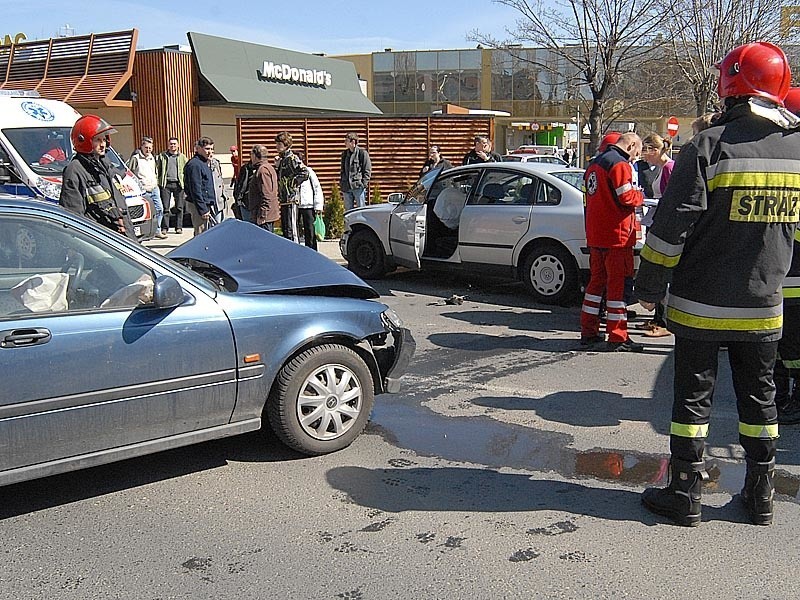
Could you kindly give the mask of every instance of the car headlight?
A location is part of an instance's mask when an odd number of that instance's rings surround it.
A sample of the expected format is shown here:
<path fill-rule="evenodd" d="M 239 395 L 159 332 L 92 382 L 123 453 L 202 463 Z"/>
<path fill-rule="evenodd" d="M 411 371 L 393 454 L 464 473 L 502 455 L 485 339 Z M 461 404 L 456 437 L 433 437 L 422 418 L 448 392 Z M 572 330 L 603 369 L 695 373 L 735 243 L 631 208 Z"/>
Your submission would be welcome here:
<path fill-rule="evenodd" d="M 381 315 L 381 319 L 384 324 L 388 329 L 393 330 L 397 330 L 403 327 L 403 321 L 392 308 L 387 308 Z"/>
<path fill-rule="evenodd" d="M 60 198 L 61 184 L 47 180 L 39 176 L 36 181 L 36 186 L 38 190 L 46 199 L 57 202 Z"/>

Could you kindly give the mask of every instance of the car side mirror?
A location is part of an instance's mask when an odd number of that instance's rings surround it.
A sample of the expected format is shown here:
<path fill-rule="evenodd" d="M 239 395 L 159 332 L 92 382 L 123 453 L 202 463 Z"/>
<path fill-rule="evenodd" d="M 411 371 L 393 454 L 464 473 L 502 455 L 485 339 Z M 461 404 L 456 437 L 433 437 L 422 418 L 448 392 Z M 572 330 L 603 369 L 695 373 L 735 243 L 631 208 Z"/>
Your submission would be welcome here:
<path fill-rule="evenodd" d="M 398 193 L 390 193 L 388 197 L 388 202 L 391 203 L 395 203 L 397 204 L 402 203 L 405 197 L 405 194 L 397 192 Z"/>
<path fill-rule="evenodd" d="M 174 308 L 181 305 L 184 301 L 184 293 L 183 289 L 177 280 L 171 276 L 161 275 L 155 280 L 153 292 L 153 302 L 156 308 L 163 309 Z"/>
<path fill-rule="evenodd" d="M 4 184 L 8 183 L 12 181 L 12 173 L 9 164 L 0 156 L 0 184 Z"/>

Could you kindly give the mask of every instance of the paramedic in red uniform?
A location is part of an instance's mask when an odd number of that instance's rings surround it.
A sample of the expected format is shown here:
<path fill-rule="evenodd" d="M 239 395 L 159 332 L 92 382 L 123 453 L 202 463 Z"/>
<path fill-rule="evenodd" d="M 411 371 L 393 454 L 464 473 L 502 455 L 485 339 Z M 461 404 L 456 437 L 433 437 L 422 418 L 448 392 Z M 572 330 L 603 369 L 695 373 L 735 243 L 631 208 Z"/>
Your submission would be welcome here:
<path fill-rule="evenodd" d="M 590 251 L 590 280 L 585 293 L 581 315 L 581 346 L 596 347 L 606 341 L 600 333 L 600 308 L 604 293 L 606 297 L 608 339 L 604 349 L 619 352 L 642 352 L 642 346 L 630 340 L 627 330 L 627 308 L 624 298 L 625 279 L 633 276 L 633 247 L 636 242 L 637 223 L 635 209 L 643 203 L 643 192 L 633 185 L 633 174 L 631 160 L 641 154 L 642 142 L 636 133 L 625 133 L 592 161 L 584 175 L 586 198 L 585 218 L 587 243 Z"/>

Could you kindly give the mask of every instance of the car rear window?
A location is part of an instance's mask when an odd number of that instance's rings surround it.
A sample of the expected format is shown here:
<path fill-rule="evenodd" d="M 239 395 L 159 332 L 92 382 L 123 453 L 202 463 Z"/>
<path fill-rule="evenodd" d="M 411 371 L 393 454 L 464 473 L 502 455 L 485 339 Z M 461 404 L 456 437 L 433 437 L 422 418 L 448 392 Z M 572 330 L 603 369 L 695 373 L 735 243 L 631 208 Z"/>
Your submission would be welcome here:
<path fill-rule="evenodd" d="M 550 175 L 558 178 L 567 183 L 578 190 L 583 191 L 583 171 L 565 171 L 561 172 L 551 172 Z"/>

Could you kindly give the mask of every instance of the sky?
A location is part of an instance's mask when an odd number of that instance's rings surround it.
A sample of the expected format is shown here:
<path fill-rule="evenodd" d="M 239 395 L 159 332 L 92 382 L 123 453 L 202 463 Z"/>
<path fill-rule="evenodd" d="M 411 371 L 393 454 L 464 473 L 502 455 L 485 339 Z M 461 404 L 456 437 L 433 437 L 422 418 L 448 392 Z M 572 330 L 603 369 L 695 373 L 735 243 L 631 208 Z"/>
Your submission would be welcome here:
<path fill-rule="evenodd" d="M 385 49 L 404 50 L 474 48 L 477 42 L 466 39 L 474 29 L 504 41 L 508 39 L 507 28 L 513 28 L 520 13 L 490 0 L 404 0 L 387 2 L 363 0 L 328 1 L 312 0 L 251 1 L 229 0 L 152 0 L 60 1 L 42 0 L 32 3 L 4 0 L 0 39 L 23 32 L 29 40 L 58 37 L 68 25 L 72 36 L 138 28 L 138 49 L 158 48 L 167 45 L 188 45 L 187 32 L 191 31 L 310 53 L 340 54 L 377 52 Z"/>

